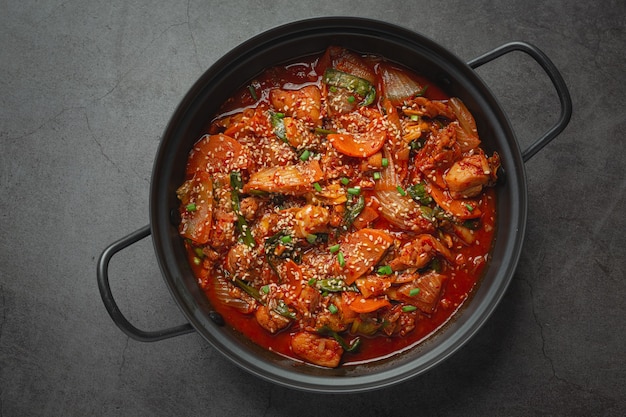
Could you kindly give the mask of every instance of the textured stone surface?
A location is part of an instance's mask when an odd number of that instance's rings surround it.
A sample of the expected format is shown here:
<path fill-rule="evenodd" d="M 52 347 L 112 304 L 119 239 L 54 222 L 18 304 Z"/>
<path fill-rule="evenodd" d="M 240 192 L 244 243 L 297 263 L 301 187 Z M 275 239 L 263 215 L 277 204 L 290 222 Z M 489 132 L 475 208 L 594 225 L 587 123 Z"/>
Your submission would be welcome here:
<path fill-rule="evenodd" d="M 155 5 L 153 1 L 28 0 L 3 3 L 0 19 L 0 411 L 0 416 L 167 416 L 171 415 L 256 416 L 509 415 L 617 416 L 626 414 L 626 284 L 626 219 L 626 83 L 626 9 L 624 2 L 462 1 L 321 1 L 298 4 L 292 1 L 170 1 Z M 108 244 L 148 223 L 148 190 L 154 156 L 167 121 L 188 88 L 206 68 L 233 47 L 264 30 L 298 19 L 330 15 L 350 15 L 377 18 L 421 32 L 467 61 L 511 39 L 535 43 L 556 63 L 571 90 L 575 111 L 569 127 L 527 164 L 529 204 L 528 227 L 520 264 L 509 289 L 492 318 L 462 350 L 429 373 L 384 391 L 348 396 L 299 393 L 270 384 L 239 370 L 196 334 L 149 344 L 128 339 L 112 322 L 102 304 L 95 280 L 96 259 Z M 545 75 L 523 54 L 511 54 L 477 70 L 501 101 L 525 149 L 558 115 L 558 102 Z M 119 254 L 111 265 L 112 287 L 121 308 L 133 323 L 151 330 L 185 321 L 163 283 L 149 238 Z"/>

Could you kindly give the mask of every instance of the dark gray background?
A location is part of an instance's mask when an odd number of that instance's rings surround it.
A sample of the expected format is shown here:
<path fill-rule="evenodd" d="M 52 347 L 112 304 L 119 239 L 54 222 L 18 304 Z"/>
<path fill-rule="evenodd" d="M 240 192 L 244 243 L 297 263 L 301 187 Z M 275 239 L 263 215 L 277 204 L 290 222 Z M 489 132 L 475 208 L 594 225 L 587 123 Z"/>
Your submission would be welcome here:
<path fill-rule="evenodd" d="M 464 416 L 509 415 L 617 416 L 626 414 L 625 296 L 626 212 L 625 140 L 626 120 L 626 9 L 624 1 L 586 2 L 550 1 L 311 1 L 162 1 L 25 0 L 19 2 L 1 1 L 0 27 L 0 416 L 192 416 L 355 416 L 412 415 Z M 262 31 L 293 20 L 328 15 L 347 15 L 377 18 L 421 32 L 467 61 L 509 40 L 524 40 L 536 44 L 556 63 L 571 90 L 575 113 L 567 129 L 527 164 L 530 219 L 520 263 L 505 298 L 485 326 L 459 353 L 427 374 L 384 391 L 348 396 L 306 394 L 275 386 L 242 372 L 195 334 L 146 345 L 128 338 L 114 325 L 103 306 L 96 284 L 96 260 L 109 243 L 147 224 L 150 174 L 160 137 L 173 110 L 196 78 L 228 50 Z M 477 70 L 501 101 L 524 148 L 557 118 L 558 102 L 547 79 L 534 62 L 517 52 Z M 111 285 L 123 312 L 140 327 L 155 329 L 184 322 L 161 278 L 149 238 L 116 256 L 111 266 Z"/>

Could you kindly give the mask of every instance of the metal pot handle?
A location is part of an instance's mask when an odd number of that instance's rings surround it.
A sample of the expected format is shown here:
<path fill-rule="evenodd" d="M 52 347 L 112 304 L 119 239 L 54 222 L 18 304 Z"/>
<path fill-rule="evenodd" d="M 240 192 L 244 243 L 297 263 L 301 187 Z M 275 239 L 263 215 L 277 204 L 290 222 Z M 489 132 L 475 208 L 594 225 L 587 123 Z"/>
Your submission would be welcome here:
<path fill-rule="evenodd" d="M 137 328 L 128 321 L 119 309 L 113 297 L 109 283 L 108 272 L 108 266 L 111 259 L 115 254 L 121 250 L 126 248 L 151 234 L 150 226 L 148 225 L 124 237 L 108 246 L 102 253 L 98 261 L 97 268 L 97 277 L 100 293 L 105 306 L 115 324 L 125 333 L 133 339 L 144 342 L 148 342 L 157 341 L 189 333 L 195 330 L 189 323 L 167 329 L 154 331 L 144 331 Z"/>
<path fill-rule="evenodd" d="M 572 103 L 569 91 L 559 71 L 549 58 L 537 47 L 528 43 L 519 41 L 515 41 L 500 46 L 466 63 L 472 68 L 475 69 L 507 53 L 514 51 L 520 51 L 526 53 L 536 61 L 544 70 L 551 80 L 556 90 L 561 106 L 561 112 L 558 121 L 524 151 L 522 153 L 523 162 L 528 162 L 535 154 L 562 132 L 569 122 L 572 112 Z"/>

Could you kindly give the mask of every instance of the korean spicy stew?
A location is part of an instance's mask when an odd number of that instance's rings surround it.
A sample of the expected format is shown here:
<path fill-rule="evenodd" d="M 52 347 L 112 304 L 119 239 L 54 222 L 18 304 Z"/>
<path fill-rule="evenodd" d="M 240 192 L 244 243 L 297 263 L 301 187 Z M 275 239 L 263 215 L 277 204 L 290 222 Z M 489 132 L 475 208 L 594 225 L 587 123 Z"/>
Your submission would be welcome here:
<path fill-rule="evenodd" d="M 224 102 L 218 115 L 208 115 L 206 131 L 189 152 L 185 180 L 177 190 L 181 222 L 178 231 L 184 240 L 194 274 L 211 303 L 228 324 L 260 346 L 297 361 L 330 368 L 382 359 L 419 344 L 453 317 L 479 283 L 492 247 L 496 220 L 495 184 L 500 163 L 498 154 L 484 150 L 472 115 L 461 100 L 451 96 L 419 74 L 419 67 L 410 70 L 378 56 L 365 55 L 333 45 L 321 54 L 266 70 Z"/>

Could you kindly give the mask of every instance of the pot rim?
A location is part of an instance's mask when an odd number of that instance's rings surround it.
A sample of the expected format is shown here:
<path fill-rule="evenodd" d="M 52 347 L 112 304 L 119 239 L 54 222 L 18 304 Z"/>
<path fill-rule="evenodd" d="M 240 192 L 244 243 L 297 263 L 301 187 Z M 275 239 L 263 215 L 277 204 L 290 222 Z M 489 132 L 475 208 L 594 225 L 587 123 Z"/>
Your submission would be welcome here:
<path fill-rule="evenodd" d="M 306 19 L 278 26 L 253 37 L 233 49 L 217 61 L 195 82 L 174 113 L 165 131 L 154 163 L 150 194 L 150 216 L 154 247 L 163 276 L 172 295 L 186 318 L 209 343 L 239 367 L 263 379 L 283 386 L 312 392 L 335 393 L 359 392 L 388 387 L 429 371 L 455 353 L 472 338 L 494 311 L 507 289 L 518 263 L 524 238 L 527 214 L 527 196 L 524 163 L 513 131 L 506 115 L 489 89 L 471 67 L 437 43 L 418 33 L 396 25 L 373 19 L 337 16 Z M 209 84 L 214 80 L 223 80 L 234 68 L 261 58 L 267 50 L 275 51 L 278 45 L 289 45 L 297 39 L 310 41 L 321 34 L 338 38 L 342 36 L 363 37 L 370 41 L 376 37 L 382 42 L 419 50 L 415 55 L 426 56 L 445 68 L 450 76 L 449 83 L 460 82 L 470 96 L 492 114 L 490 118 L 498 121 L 498 126 L 490 126 L 505 137 L 493 139 L 498 143 L 505 140 L 506 185 L 499 185 L 498 196 L 503 192 L 509 201 L 508 219 L 497 218 L 498 228 L 506 227 L 504 248 L 496 247 L 500 257 L 491 261 L 484 274 L 491 273 L 493 284 L 478 286 L 474 291 L 473 300 L 464 303 L 462 314 L 458 311 L 443 331 L 439 331 L 410 351 L 422 353 L 414 357 L 401 354 L 384 362 L 358 366 L 369 372 L 356 372 L 352 369 L 343 369 L 326 372 L 295 365 L 292 359 L 284 359 L 292 365 L 285 365 L 282 360 L 265 360 L 268 356 L 251 351 L 252 347 L 238 339 L 236 335 L 226 334 L 223 329 L 209 318 L 206 310 L 185 284 L 183 277 L 186 271 L 180 267 L 174 243 L 179 237 L 169 218 L 171 208 L 168 203 L 172 193 L 172 174 L 177 170 L 170 156 L 173 148 L 179 147 L 185 124 L 189 124 Z M 264 67 L 278 64 L 273 61 Z"/>

